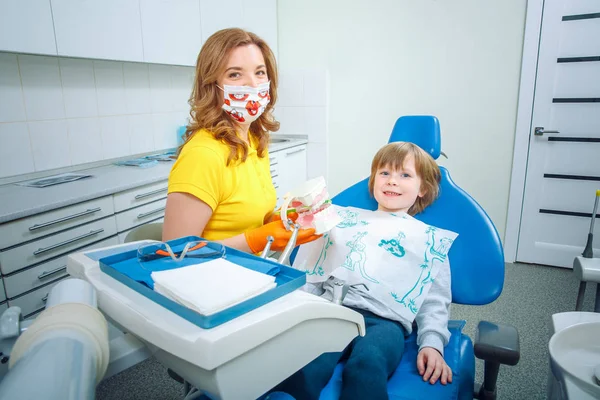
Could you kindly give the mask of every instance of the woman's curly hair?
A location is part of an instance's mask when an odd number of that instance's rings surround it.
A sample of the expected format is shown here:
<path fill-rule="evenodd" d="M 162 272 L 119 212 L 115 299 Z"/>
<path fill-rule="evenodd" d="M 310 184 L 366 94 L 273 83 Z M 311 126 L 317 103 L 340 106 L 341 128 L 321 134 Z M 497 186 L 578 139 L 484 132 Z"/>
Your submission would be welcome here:
<path fill-rule="evenodd" d="M 216 84 L 218 79 L 225 69 L 228 58 L 232 50 L 241 46 L 256 45 L 262 53 L 270 82 L 270 102 L 261 116 L 250 125 L 249 135 L 258 145 L 257 150 L 259 157 L 264 157 L 268 151 L 269 133 L 279 131 L 279 123 L 274 118 L 272 114 L 273 107 L 277 99 L 278 76 L 275 57 L 266 42 L 256 35 L 239 28 L 231 28 L 218 31 L 210 36 L 203 46 L 197 58 L 195 80 L 189 103 L 191 108 L 190 113 L 190 122 L 187 126 L 184 137 L 185 141 L 178 151 L 192 138 L 196 131 L 204 129 L 212 133 L 216 139 L 221 141 L 230 147 L 230 153 L 228 157 L 227 164 L 238 160 L 245 161 L 248 153 L 248 144 L 236 134 L 235 123 L 222 108 L 223 100 L 223 94 Z"/>

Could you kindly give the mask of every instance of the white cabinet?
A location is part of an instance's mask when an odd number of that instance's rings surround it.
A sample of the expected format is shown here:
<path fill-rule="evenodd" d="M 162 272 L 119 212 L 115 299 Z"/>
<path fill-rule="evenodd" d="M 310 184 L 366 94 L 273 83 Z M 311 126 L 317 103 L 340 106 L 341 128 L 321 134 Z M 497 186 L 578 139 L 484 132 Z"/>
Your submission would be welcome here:
<path fill-rule="evenodd" d="M 51 0 L 52 10 L 58 55 L 89 58 L 130 61 L 144 61 L 143 54 L 142 35 L 139 0 Z"/>
<path fill-rule="evenodd" d="M 138 187 L 114 194 L 113 196 L 114 202 L 114 208 L 117 213 L 151 202 L 161 199 L 167 198 L 168 184 L 167 180 L 163 180 L 158 182 Z"/>
<path fill-rule="evenodd" d="M 104 197 L 95 199 L 39 214 L 16 220 L 0 225 L 0 250 L 6 249 L 12 246 L 31 241 L 40 238 L 96 220 L 109 216 L 114 214 L 113 200 L 112 196 L 106 196 Z"/>
<path fill-rule="evenodd" d="M 277 7 L 276 0 L 243 0 L 243 21 L 242 28 L 246 29 L 256 34 L 264 40 L 265 40 L 277 58 Z"/>
<path fill-rule="evenodd" d="M 234 27 L 242 27 L 243 23 L 243 1 L 241 0 L 220 1 L 210 0 L 200 0 L 200 6 L 201 24 L 203 43 L 214 33 L 222 29 Z"/>
<path fill-rule="evenodd" d="M 72 57 L 194 66 L 202 45 L 210 35 L 223 28 L 240 27 L 255 33 L 266 41 L 277 57 L 277 0 L 230 0 L 226 2 L 216 0 L 3 0 L 0 3 L 0 51 L 55 55 Z"/>
<path fill-rule="evenodd" d="M 277 57 L 277 7 L 276 0 L 232 0 L 225 2 L 221 2 L 213 0 L 200 0 L 201 13 L 201 22 L 203 43 L 210 36 L 217 31 L 226 28 L 235 27 L 239 27 L 255 33 L 267 42 L 269 46 Z"/>
<path fill-rule="evenodd" d="M 283 196 L 294 188 L 307 180 L 307 145 L 305 144 L 274 152 L 270 154 L 271 168 L 271 173 L 276 191 L 279 205 L 281 204 Z"/>
<path fill-rule="evenodd" d="M 200 21 L 200 5 L 198 0 L 140 0 L 141 22 L 144 57 L 144 62 L 194 66 L 202 44 Z"/>
<path fill-rule="evenodd" d="M 0 3 L 0 51 L 17 52 L 52 55 L 57 55 L 56 45 L 54 36 L 52 14 L 49 0 L 2 0 Z"/>

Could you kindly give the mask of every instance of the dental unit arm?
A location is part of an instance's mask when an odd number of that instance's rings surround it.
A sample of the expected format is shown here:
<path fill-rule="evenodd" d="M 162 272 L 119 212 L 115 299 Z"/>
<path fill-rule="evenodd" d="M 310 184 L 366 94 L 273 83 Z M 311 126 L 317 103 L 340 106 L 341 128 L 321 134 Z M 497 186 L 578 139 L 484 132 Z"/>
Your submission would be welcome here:
<path fill-rule="evenodd" d="M 96 307 L 96 294 L 90 283 L 77 279 L 68 279 L 60 282 L 50 291 L 46 308 L 34 321 L 21 321 L 20 307 L 11 307 L 3 313 L 0 319 L 0 341 L 3 353 L 10 356 L 9 361 L 10 370 L 0 383 L 0 399 L 22 400 L 39 398 L 69 400 L 92 399 L 95 395 L 96 386 L 104 376 L 109 362 L 109 350 L 107 326 L 106 320 Z"/>
<path fill-rule="evenodd" d="M 341 351 L 358 335 L 364 335 L 365 329 L 363 316 L 352 310 L 301 290 L 296 290 L 211 329 L 203 329 L 120 282 L 101 270 L 98 262 L 99 254 L 120 253 L 141 246 L 145 242 L 135 242 L 94 251 L 72 254 L 68 257 L 67 268 L 70 275 L 87 281 L 95 288 L 98 298 L 98 307 L 117 327 L 140 340 L 157 360 L 180 376 L 200 391 L 216 399 L 246 399 L 257 398 L 323 353 Z"/>

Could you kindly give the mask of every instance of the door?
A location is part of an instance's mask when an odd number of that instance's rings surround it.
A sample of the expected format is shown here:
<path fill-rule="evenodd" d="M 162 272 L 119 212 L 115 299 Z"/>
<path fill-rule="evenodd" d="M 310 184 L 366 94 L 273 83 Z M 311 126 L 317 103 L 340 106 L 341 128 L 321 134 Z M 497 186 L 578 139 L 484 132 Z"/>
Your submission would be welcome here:
<path fill-rule="evenodd" d="M 525 187 L 517 253 L 517 261 L 565 267 L 571 267 L 574 257 L 582 253 L 589 229 L 596 190 L 600 188 L 600 0 L 546 0 L 543 13 L 530 137 Z M 595 255 L 600 257 L 600 223 L 595 223 Z"/>

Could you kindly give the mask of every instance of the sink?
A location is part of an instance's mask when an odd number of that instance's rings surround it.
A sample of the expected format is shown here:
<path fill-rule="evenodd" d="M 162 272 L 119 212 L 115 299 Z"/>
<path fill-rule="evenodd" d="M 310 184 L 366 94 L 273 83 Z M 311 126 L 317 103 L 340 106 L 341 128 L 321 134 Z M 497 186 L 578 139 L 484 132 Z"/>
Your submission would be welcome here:
<path fill-rule="evenodd" d="M 600 379 L 600 322 L 591 322 L 573 325 L 554 334 L 551 338 L 549 344 L 549 350 L 551 361 L 551 368 L 556 378 L 563 382 L 569 380 L 580 389 L 594 396 L 594 398 L 600 398 L 600 386 L 597 379 Z"/>
<path fill-rule="evenodd" d="M 270 141 L 271 144 L 283 143 L 291 141 L 291 139 L 277 138 L 271 138 Z"/>

